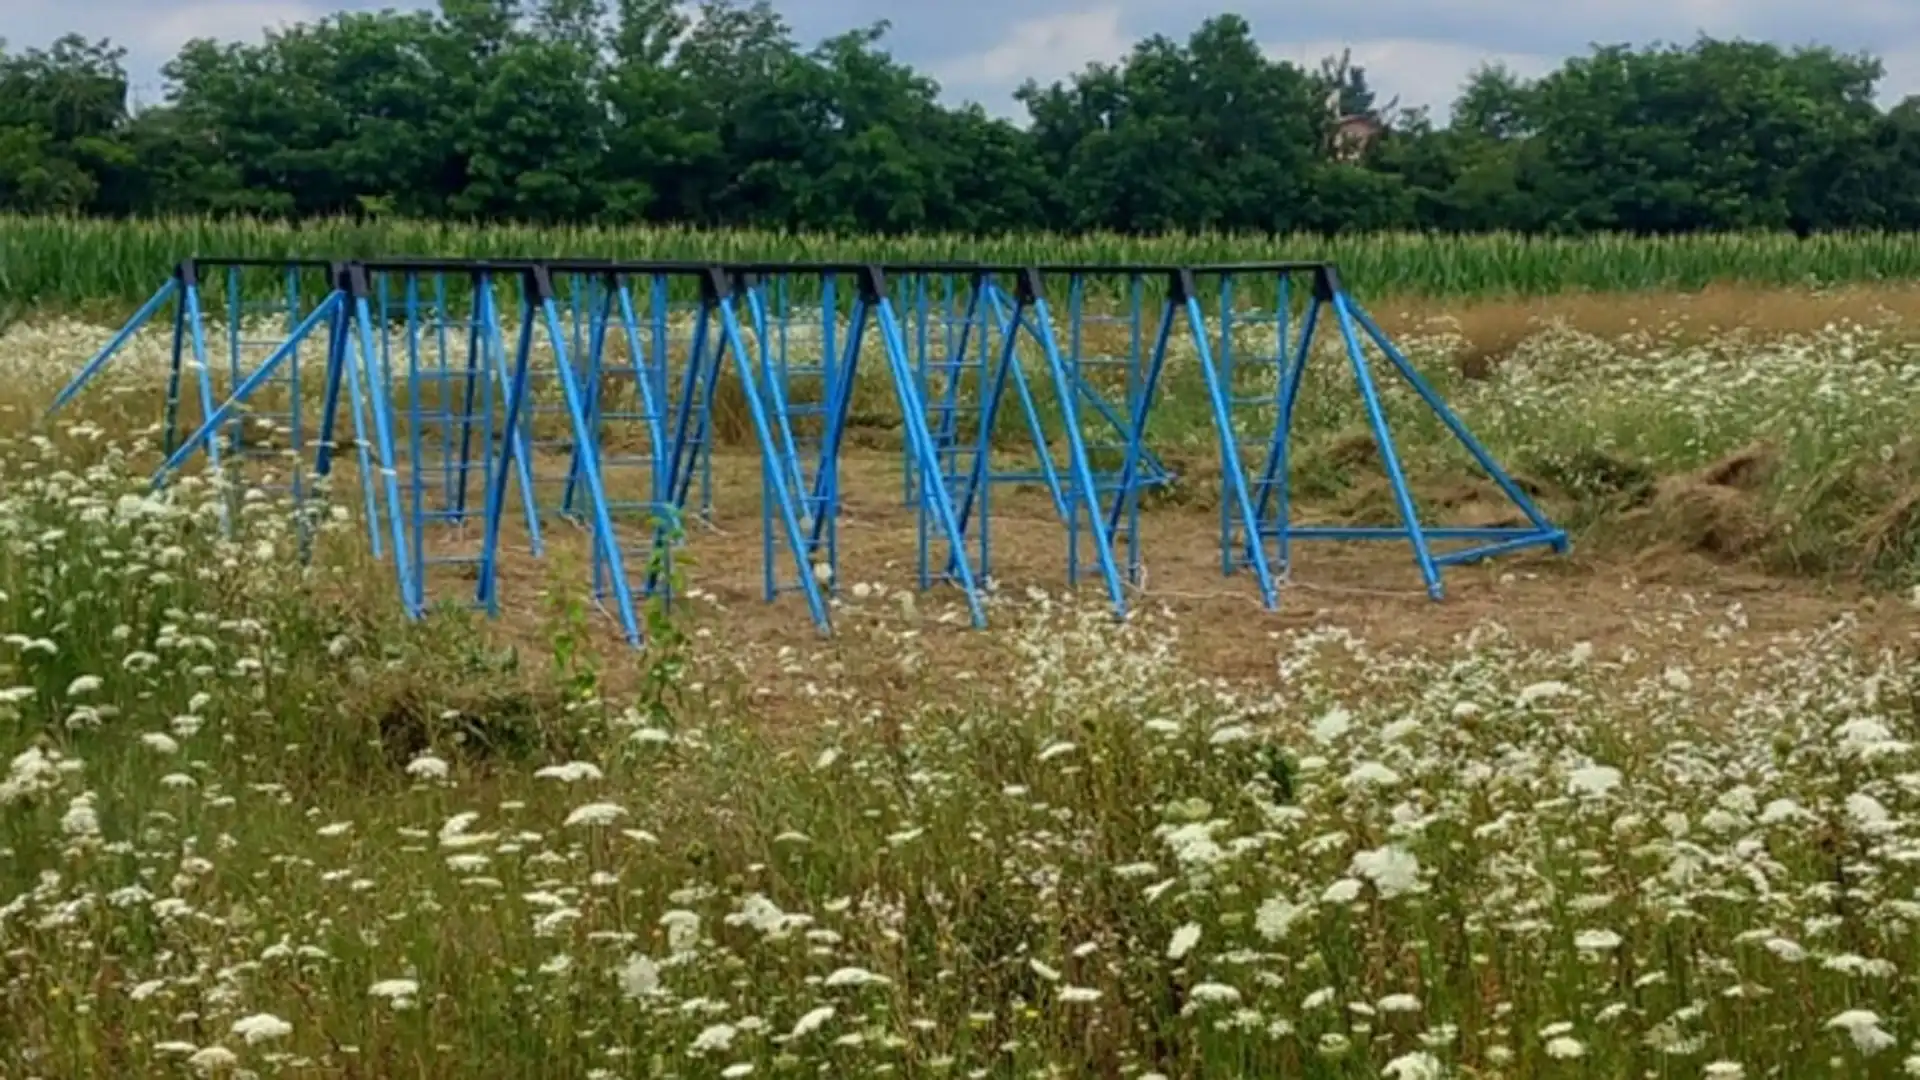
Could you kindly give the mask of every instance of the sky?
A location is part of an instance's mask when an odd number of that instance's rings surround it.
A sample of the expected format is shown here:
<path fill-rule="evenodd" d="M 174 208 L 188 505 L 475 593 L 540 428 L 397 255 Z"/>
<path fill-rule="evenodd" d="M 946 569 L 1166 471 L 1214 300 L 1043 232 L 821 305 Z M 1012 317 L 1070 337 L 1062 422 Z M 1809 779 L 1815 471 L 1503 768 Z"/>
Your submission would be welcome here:
<path fill-rule="evenodd" d="M 1207 14 L 1225 9 L 1244 15 L 1271 56 L 1308 64 L 1349 47 L 1383 101 L 1398 95 L 1402 106 L 1428 105 L 1442 119 L 1466 75 L 1481 62 L 1498 61 L 1526 76 L 1539 75 L 1595 43 L 1688 42 L 1701 33 L 1874 52 L 1887 66 L 1882 97 L 1889 102 L 1920 91 L 1920 0 L 1608 0 L 1590 5 L 1522 0 L 1370 0 L 1366 3 L 1310 5 L 1294 0 L 1238 0 L 1230 5 L 1201 7 L 1179 0 L 976 0 L 954 5 L 937 0 L 776 0 L 776 5 L 805 42 L 885 18 L 893 24 L 888 43 L 895 55 L 939 79 L 950 99 L 979 101 L 1000 115 L 1018 115 L 1010 92 L 1027 77 L 1045 82 L 1068 75 L 1092 61 L 1117 59 L 1139 38 L 1159 32 L 1183 39 Z M 316 18 L 334 10 L 429 6 L 422 0 L 0 0 L 0 38 L 13 50 L 45 45 L 64 32 L 110 38 L 128 50 L 127 64 L 138 100 L 151 104 L 163 96 L 160 65 L 191 37 L 258 41 L 266 28 Z"/>

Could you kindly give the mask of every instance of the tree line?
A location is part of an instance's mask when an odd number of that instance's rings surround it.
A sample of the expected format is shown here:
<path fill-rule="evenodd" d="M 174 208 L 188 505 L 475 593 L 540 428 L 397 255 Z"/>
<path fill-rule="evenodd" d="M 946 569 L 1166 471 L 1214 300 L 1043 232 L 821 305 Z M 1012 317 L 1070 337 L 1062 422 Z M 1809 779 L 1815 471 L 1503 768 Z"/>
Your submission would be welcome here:
<path fill-rule="evenodd" d="M 1920 98 L 1882 110 L 1874 93 L 1883 68 L 1872 56 L 1705 37 L 1686 45 L 1598 46 L 1534 81 L 1492 65 L 1471 73 L 1444 126 L 1423 110 L 1379 105 L 1363 70 L 1331 57 L 1316 69 L 1267 58 L 1243 17 L 1208 17 L 1184 40 L 1149 36 L 1118 61 L 1016 92 L 1026 123 L 997 118 L 978 104 L 943 105 L 937 83 L 887 52 L 883 23 L 805 45 L 765 0 L 705 0 L 690 12 L 676 0 L 443 0 L 434 12 L 343 13 L 271 34 L 259 45 L 191 41 L 165 66 L 165 103 L 133 109 L 121 48 L 71 35 L 44 49 L 0 53 L 0 211 L 96 215 L 245 214 L 298 218 L 326 215 L 658 224 L 863 232 L 1172 231 L 1334 232 L 1368 230 L 1672 233 L 1739 229 L 1813 231 L 1920 228 Z"/>

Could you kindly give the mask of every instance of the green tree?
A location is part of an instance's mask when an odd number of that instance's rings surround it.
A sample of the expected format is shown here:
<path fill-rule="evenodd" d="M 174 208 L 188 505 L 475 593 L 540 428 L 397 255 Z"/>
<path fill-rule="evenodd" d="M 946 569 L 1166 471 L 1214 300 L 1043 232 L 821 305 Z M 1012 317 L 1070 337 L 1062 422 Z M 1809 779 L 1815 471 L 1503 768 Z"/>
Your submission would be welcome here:
<path fill-rule="evenodd" d="M 1017 96 L 1027 107 L 1041 158 L 1050 174 L 1063 179 L 1053 210 L 1060 227 L 1150 231 L 1208 228 L 1289 230 L 1305 222 L 1299 208 L 1324 141 L 1326 114 L 1313 80 L 1296 67 L 1266 59 L 1244 19 L 1226 14 L 1206 20 L 1183 46 L 1159 35 L 1140 42 L 1120 66 L 1093 65 L 1067 83 L 1023 86 Z"/>
<path fill-rule="evenodd" d="M 15 56 L 0 50 L 0 207 L 30 212 L 95 210 L 103 187 L 111 186 L 135 162 L 117 137 L 126 121 L 126 78 L 122 62 L 124 51 L 104 42 L 91 43 L 76 35 L 67 35 L 45 50 L 34 49 Z"/>
<path fill-rule="evenodd" d="M 1862 197 L 1847 159 L 1869 142 L 1874 114 L 1872 88 L 1880 73 L 1877 62 L 1814 48 L 1786 52 L 1772 45 L 1702 39 L 1689 47 L 1601 48 L 1545 77 L 1529 96 L 1530 126 L 1547 172 L 1547 195 L 1564 223 L 1582 229 L 1618 229 L 1651 233 L 1716 228 L 1823 227 L 1837 222 L 1836 202 Z"/>
<path fill-rule="evenodd" d="M 1444 128 L 1419 111 L 1380 107 L 1366 72 L 1343 53 L 1309 70 L 1265 57 L 1247 21 L 1230 13 L 1203 19 L 1185 39 L 1149 36 L 1120 59 L 1014 95 L 1031 122 L 1024 130 L 973 104 L 946 106 L 935 83 L 888 52 L 884 22 L 803 46 L 767 0 L 703 0 L 690 18 L 676 0 L 442 0 L 434 11 L 338 14 L 273 33 L 255 45 L 190 41 L 169 64 L 166 103 L 131 114 L 119 49 L 69 36 L 42 50 L 0 55 L 0 210 L 116 214 L 194 211 L 624 221 L 880 231 L 1379 229 L 1668 232 L 1729 228 L 1920 227 L 1920 103 L 1882 111 L 1873 102 L 1881 65 L 1870 57 L 1702 38 L 1687 46 L 1601 46 L 1530 82 L 1495 64 L 1470 74 Z M 1336 115 L 1366 115 L 1384 125 L 1359 156 L 1334 155 Z"/>

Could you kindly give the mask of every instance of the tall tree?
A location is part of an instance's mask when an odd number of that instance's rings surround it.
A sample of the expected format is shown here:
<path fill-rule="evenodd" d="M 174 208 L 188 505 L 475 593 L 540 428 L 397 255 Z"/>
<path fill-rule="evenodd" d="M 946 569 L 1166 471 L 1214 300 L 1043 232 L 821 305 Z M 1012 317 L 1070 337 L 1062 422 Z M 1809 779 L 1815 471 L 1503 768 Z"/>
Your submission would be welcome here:
<path fill-rule="evenodd" d="M 47 49 L 9 56 L 0 48 L 0 205 L 31 211 L 80 211 L 90 209 L 104 186 L 133 164 L 133 158 L 117 137 L 126 120 L 127 81 L 122 62 L 125 52 L 105 42 L 89 42 L 76 35 L 67 35 Z"/>
<path fill-rule="evenodd" d="M 1600 46 L 1532 82 L 1494 64 L 1470 74 L 1445 127 L 1378 103 L 1368 73 L 1343 53 L 1309 69 L 1267 58 L 1244 18 L 1209 16 L 1183 39 L 1152 35 L 1118 59 L 1015 94 L 1031 123 L 1023 130 L 975 104 L 949 107 L 932 80 L 888 52 L 884 22 L 804 45 L 765 0 L 587 0 L 440 0 L 435 11 L 343 13 L 274 32 L 256 44 L 189 42 L 169 64 L 167 101 L 130 114 L 120 50 L 69 36 L 42 50 L 0 54 L 0 210 L 130 214 L 192 211 L 671 222 L 838 230 L 1209 229 L 1264 231 L 1400 228 L 1537 231 L 1920 227 L 1920 103 L 1879 110 L 1873 97 L 1881 66 L 1869 57 L 1704 38 L 1685 46 Z M 1359 151 L 1335 137 L 1338 117 L 1361 115 L 1384 122 Z"/>

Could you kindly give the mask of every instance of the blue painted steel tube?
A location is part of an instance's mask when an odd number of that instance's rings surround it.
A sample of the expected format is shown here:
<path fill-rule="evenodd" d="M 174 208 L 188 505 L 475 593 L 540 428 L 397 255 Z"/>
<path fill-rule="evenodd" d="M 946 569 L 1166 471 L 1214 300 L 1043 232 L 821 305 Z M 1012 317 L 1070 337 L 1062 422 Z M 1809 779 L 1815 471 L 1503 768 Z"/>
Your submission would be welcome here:
<path fill-rule="evenodd" d="M 336 292 L 321 303 L 295 329 L 292 335 L 265 360 L 260 367 L 242 381 L 227 400 L 217 407 L 193 434 L 178 447 L 153 474 L 152 483 L 155 488 L 162 486 L 169 475 L 178 469 L 219 426 L 238 414 L 250 396 L 269 380 L 280 365 L 289 359 L 302 340 L 323 322 L 334 318 L 345 295 Z"/>
<path fill-rule="evenodd" d="M 409 555 L 403 520 L 390 418 L 390 397 L 383 379 L 379 394 L 372 395 L 371 408 L 373 425 L 378 443 L 380 476 L 386 490 L 388 513 L 394 547 L 394 561 L 403 602 L 410 617 L 419 618 L 423 613 L 416 603 L 418 593 L 412 581 L 413 568 Z M 359 363 L 350 360 L 349 374 L 362 364 L 371 364 L 376 356 L 371 329 L 371 315 L 366 297 L 354 297 L 356 323 L 359 327 Z"/>
<path fill-rule="evenodd" d="M 1422 530 L 1391 435 L 1344 293 L 1335 291 L 1331 302 L 1354 377 L 1361 393 L 1371 426 L 1389 478 L 1396 504 L 1405 526 L 1429 594 L 1437 600 L 1444 595 L 1438 569 Z"/>
<path fill-rule="evenodd" d="M 541 298 L 540 307 L 556 358 L 556 366 L 576 446 L 586 450 L 578 456 L 594 530 L 593 539 L 606 563 L 614 592 L 617 617 L 630 644 L 639 645 L 642 641 L 619 544 L 606 502 L 604 485 L 599 462 L 598 441 L 593 437 L 577 375 L 568 357 L 566 341 L 556 306 L 551 296 Z M 523 359 L 518 374 L 522 392 L 525 384 Z"/>
<path fill-rule="evenodd" d="M 535 319 L 527 318 L 522 323 L 510 373 L 506 379 L 505 413 L 499 446 L 497 467 L 491 470 L 483 505 L 483 526 L 484 534 L 476 591 L 478 600 L 492 615 L 498 612 L 497 565 L 502 512 L 506 499 L 506 480 L 526 395 Z M 488 445 L 489 458 L 493 456 L 492 445 Z"/>
<path fill-rule="evenodd" d="M 417 273 L 406 271 L 403 277 L 403 295 L 407 367 L 409 475 L 409 516 L 414 569 L 415 605 L 424 612 L 426 606 L 426 533 L 424 496 L 425 470 L 421 431 L 427 420 L 422 410 L 420 371 L 421 308 Z"/>
<path fill-rule="evenodd" d="M 938 462 L 938 453 L 925 420 L 924 404 L 909 361 L 903 334 L 893 312 L 890 300 L 883 295 L 878 300 L 878 319 L 897 400 L 902 411 L 907 440 L 921 478 L 920 497 L 930 503 L 953 554 L 952 567 L 966 596 L 972 624 L 975 628 L 984 627 L 987 620 L 972 570 L 965 557 L 965 540 Z"/>
<path fill-rule="evenodd" d="M 136 312 L 92 358 L 85 364 L 55 396 L 44 415 L 51 415 L 67 405 L 98 374 L 138 331 L 142 329 L 163 306 L 174 299 L 180 290 L 178 277 L 171 277 L 148 298 Z"/>
<path fill-rule="evenodd" d="M 1069 449 L 1069 468 L 1073 486 L 1078 489 L 1073 499 L 1085 507 L 1096 550 L 1096 559 L 1111 600 L 1116 619 L 1126 618 L 1127 599 L 1114 558 L 1110 537 L 1100 511 L 1100 503 L 1080 425 L 1069 373 L 1052 331 L 1051 317 L 1045 297 L 1036 295 L 1032 300 L 1029 327 L 1041 344 L 1062 412 Z M 1070 513 L 1076 521 L 1081 508 L 1070 505 Z"/>
<path fill-rule="evenodd" d="M 1243 526 L 1251 535 L 1257 536 L 1257 519 L 1248 493 L 1228 407 L 1228 388 L 1223 386 L 1213 358 L 1204 313 L 1197 298 L 1189 293 L 1185 300 L 1186 314 L 1208 391 L 1220 448 L 1222 477 L 1232 509 L 1240 515 Z M 1252 564 L 1265 607 L 1270 610 L 1278 607 L 1278 596 L 1262 545 L 1256 543 L 1252 550 Z"/>
<path fill-rule="evenodd" d="M 1486 473 L 1515 504 L 1536 528 L 1550 532 L 1560 532 L 1539 509 L 1525 491 L 1519 487 L 1419 372 L 1392 343 L 1359 305 L 1351 305 L 1354 317 L 1363 330 Z M 1564 551 L 1564 533 L 1560 542 Z"/>
<path fill-rule="evenodd" d="M 530 439 L 524 426 L 516 425 L 510 430 L 502 429 L 501 437 L 511 452 L 498 458 L 501 468 L 511 467 L 516 474 L 529 532 L 529 549 L 536 559 L 544 555 L 544 541 L 540 511 L 534 484 L 535 474 Z M 506 354 L 504 335 L 499 322 L 497 301 L 489 282 L 487 294 L 487 319 L 483 327 L 490 347 L 489 360 L 481 375 L 490 389 L 504 385 L 507 375 L 504 366 Z M 520 308 L 524 326 L 539 320 L 539 312 L 523 300 Z M 490 396 L 485 405 L 491 429 L 492 406 Z"/>
<path fill-rule="evenodd" d="M 788 489 L 782 470 L 778 468 L 770 418 L 756 386 L 752 371 L 753 358 L 746 348 L 738 319 L 730 303 L 723 296 L 716 305 L 720 318 L 725 350 L 733 356 L 753 421 L 764 465 L 769 470 L 768 477 L 773 489 L 780 521 L 800 576 L 800 585 L 815 623 L 824 631 L 830 630 L 831 624 L 829 615 L 808 559 L 803 532 L 795 509 L 793 493 Z"/>

